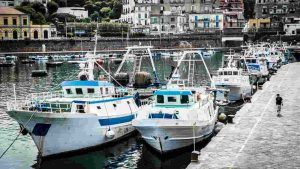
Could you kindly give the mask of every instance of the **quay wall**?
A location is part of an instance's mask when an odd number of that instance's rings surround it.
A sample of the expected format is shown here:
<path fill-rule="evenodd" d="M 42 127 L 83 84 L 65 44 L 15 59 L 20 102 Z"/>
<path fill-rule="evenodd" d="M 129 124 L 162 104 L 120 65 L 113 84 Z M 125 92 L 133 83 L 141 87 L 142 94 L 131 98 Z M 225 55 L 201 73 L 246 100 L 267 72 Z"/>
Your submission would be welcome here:
<path fill-rule="evenodd" d="M 136 38 L 132 38 L 128 40 L 125 38 L 102 38 L 98 39 L 97 50 L 112 50 L 123 49 L 127 46 L 136 45 L 151 45 L 155 48 L 175 48 L 180 47 L 181 42 L 184 41 L 189 42 L 193 48 L 206 48 L 211 46 L 214 47 L 218 47 L 222 46 L 221 41 L 221 36 L 211 35 L 204 36 L 176 36 L 164 37 Z M 76 39 L 66 39 L 62 40 L 18 40 L 4 41 L 0 41 L 0 52 L 42 52 L 42 46 L 44 43 L 46 47 L 46 51 L 78 51 L 82 50 L 86 51 L 89 50 L 93 50 L 95 42 L 89 39 L 82 39 L 84 40 Z"/>

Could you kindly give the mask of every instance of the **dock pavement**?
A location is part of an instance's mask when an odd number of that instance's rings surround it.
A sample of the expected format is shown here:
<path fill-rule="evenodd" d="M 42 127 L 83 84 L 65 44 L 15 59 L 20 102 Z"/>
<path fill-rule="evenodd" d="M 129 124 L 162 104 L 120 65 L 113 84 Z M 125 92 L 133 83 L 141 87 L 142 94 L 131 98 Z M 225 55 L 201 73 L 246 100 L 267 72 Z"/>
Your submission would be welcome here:
<path fill-rule="evenodd" d="M 199 162 L 193 162 L 187 167 L 188 169 L 231 168 L 249 168 L 253 169 L 268 168 L 293 169 L 300 168 L 300 62 L 282 66 L 276 75 L 272 76 L 270 80 L 263 85 L 262 90 L 257 91 L 252 98 L 252 103 L 247 103 L 237 112 L 232 124 L 227 124 L 211 141 L 205 148 L 201 150 L 201 154 L 199 157 Z M 281 111 L 282 117 L 277 117 L 275 101 L 276 94 L 280 94 L 283 99 L 283 106 Z"/>

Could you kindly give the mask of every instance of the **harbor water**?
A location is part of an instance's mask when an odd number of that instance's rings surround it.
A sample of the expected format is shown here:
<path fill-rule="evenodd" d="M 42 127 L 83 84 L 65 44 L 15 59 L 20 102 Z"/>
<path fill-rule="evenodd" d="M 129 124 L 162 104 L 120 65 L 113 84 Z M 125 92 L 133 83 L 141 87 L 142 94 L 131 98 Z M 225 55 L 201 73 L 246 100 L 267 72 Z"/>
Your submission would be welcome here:
<path fill-rule="evenodd" d="M 37 157 L 38 153 L 37 149 L 29 135 L 21 135 L 3 157 L 0 161 L 0 168 L 6 169 L 33 168 L 62 168 L 66 169 L 83 168 L 87 169 L 102 168 L 147 168 L 151 169 L 160 168 L 185 168 L 190 162 L 190 155 L 191 149 L 183 150 L 178 153 L 162 157 L 158 155 L 150 148 L 141 141 L 138 134 L 122 140 L 116 144 L 102 148 L 96 148 L 91 151 L 47 160 L 39 160 Z M 46 69 L 45 63 L 25 64 L 18 62 L 15 67 L 0 68 L 0 153 L 4 152 L 18 134 L 20 129 L 18 123 L 12 119 L 5 113 L 6 107 L 6 101 L 14 99 L 14 93 L 13 86 L 15 83 L 17 99 L 21 99 L 31 93 L 52 91 L 60 88 L 59 84 L 65 80 L 77 79 L 77 75 L 79 71 L 78 65 L 68 64 L 66 63 L 58 67 L 47 68 L 48 73 L 48 77 L 31 77 L 31 71 L 38 69 Z M 162 82 L 171 72 L 170 64 L 171 60 L 162 58 L 154 61 Z M 221 65 L 221 54 L 218 54 L 206 60 L 211 72 L 215 72 Z M 206 145 L 203 143 L 197 146 L 200 148 Z M 112 65 L 112 72 L 117 67 Z M 229 111 L 236 111 L 233 107 Z"/>

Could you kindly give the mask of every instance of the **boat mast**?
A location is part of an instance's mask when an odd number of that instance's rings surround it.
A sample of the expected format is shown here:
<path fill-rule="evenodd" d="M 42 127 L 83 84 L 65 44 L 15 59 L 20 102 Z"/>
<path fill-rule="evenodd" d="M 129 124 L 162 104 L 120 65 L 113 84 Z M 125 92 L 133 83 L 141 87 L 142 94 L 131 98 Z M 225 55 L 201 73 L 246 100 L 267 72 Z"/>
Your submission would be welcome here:
<path fill-rule="evenodd" d="M 95 34 L 95 40 L 94 51 L 92 55 L 88 55 L 88 61 L 87 59 L 88 67 L 88 76 L 89 80 L 94 80 L 94 75 L 93 73 L 95 60 L 96 56 L 97 43 L 97 39 L 98 35 L 97 37 L 98 27 L 98 18 L 97 20 L 97 24 Z"/>

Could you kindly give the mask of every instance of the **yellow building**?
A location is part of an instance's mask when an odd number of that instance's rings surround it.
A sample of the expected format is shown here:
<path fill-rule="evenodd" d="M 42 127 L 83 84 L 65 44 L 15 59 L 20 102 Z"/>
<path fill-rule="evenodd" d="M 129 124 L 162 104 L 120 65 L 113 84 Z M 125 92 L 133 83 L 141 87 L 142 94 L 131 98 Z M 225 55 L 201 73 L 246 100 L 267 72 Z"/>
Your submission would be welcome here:
<path fill-rule="evenodd" d="M 269 18 L 257 18 L 255 19 L 249 19 L 248 24 L 248 29 L 254 31 L 256 31 L 260 28 L 270 28 L 271 26 L 271 19 Z"/>
<path fill-rule="evenodd" d="M 0 7 L 0 40 L 8 40 L 29 39 L 36 40 L 47 39 L 51 38 L 51 31 L 53 31 L 53 27 L 52 30 L 50 25 L 33 25 L 30 20 L 30 16 L 11 7 Z"/>

